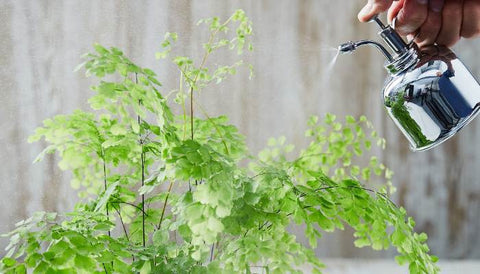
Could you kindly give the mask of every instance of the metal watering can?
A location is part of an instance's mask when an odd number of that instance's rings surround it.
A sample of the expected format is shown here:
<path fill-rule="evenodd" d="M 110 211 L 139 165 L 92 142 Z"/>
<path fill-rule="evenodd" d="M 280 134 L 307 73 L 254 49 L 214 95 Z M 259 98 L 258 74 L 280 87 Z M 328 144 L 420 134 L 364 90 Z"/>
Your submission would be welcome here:
<path fill-rule="evenodd" d="M 343 53 L 352 52 L 358 47 L 364 45 L 372 45 L 379 49 L 387 59 L 385 67 L 389 74 L 383 88 L 384 105 L 389 115 L 408 140 L 413 151 L 422 151 L 430 149 L 444 142 L 466 125 L 479 113 L 480 105 L 480 86 L 478 82 L 465 66 L 452 51 L 445 47 L 435 45 L 419 48 L 413 43 L 406 44 L 392 26 L 386 26 L 375 16 L 373 20 L 381 27 L 379 34 L 394 53 L 394 56 L 380 44 L 374 41 L 366 40 L 345 43 L 339 46 L 339 51 Z"/>

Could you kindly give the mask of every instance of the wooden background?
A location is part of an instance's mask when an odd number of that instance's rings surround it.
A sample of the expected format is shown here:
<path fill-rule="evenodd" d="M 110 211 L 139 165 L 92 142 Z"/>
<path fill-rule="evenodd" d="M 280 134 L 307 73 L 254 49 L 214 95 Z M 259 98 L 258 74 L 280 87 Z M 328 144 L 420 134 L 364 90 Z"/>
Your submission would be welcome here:
<path fill-rule="evenodd" d="M 0 233 L 10 230 L 15 222 L 38 210 L 70 210 L 77 196 L 69 188 L 68 176 L 61 173 L 56 165 L 59 158 L 53 155 L 40 164 L 31 163 L 45 144 L 27 144 L 26 139 L 44 119 L 60 113 L 68 113 L 77 108 L 87 109 L 86 100 L 91 94 L 88 88 L 93 82 L 73 70 L 80 61 L 79 55 L 91 50 L 95 41 L 107 46 L 117 46 L 140 65 L 152 68 L 158 73 L 167 91 L 176 85 L 177 72 L 155 60 L 154 56 L 166 31 L 179 32 L 182 51 L 197 58 L 207 34 L 195 25 L 198 19 L 217 15 L 225 18 L 237 8 L 244 9 L 253 22 L 255 31 L 255 51 L 245 59 L 254 65 L 257 77 L 248 82 L 248 72 L 241 73 L 219 86 L 205 90 L 202 95 L 202 103 L 212 115 L 227 114 L 247 137 L 249 146 L 254 153 L 264 146 L 268 137 L 285 135 L 289 141 L 302 146 L 306 120 L 310 115 L 331 112 L 341 116 L 347 114 L 357 115 L 366 114 L 387 141 L 387 150 L 380 152 L 380 158 L 395 171 L 394 184 L 399 189 L 394 199 L 416 218 L 418 230 L 428 232 L 431 251 L 442 258 L 480 259 L 480 182 L 478 178 L 480 171 L 480 119 L 476 119 L 456 137 L 439 147 L 427 152 L 413 153 L 409 151 L 407 143 L 384 112 L 379 93 L 384 82 L 383 57 L 373 49 L 363 49 L 352 55 L 340 57 L 332 72 L 327 74 L 326 68 L 335 53 L 329 49 L 344 41 L 376 37 L 376 26 L 357 22 L 356 14 L 365 1 L 290 0 L 196 1 L 177 0 L 165 1 L 28 1 L 0 0 L 0 148 Z M 350 230 L 321 238 L 317 254 L 326 257 L 360 257 L 364 258 L 391 257 L 394 250 L 384 253 L 354 248 Z M 480 76 L 480 40 L 462 42 L 454 49 L 476 76 Z M 231 57 L 220 55 L 216 62 L 231 63 Z"/>

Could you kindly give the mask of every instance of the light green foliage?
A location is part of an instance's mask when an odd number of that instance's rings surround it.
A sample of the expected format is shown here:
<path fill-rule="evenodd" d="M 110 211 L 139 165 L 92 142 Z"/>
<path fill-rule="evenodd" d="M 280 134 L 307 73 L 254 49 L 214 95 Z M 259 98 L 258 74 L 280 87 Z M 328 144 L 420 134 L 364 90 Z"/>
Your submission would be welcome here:
<path fill-rule="evenodd" d="M 243 137 L 225 116 L 212 117 L 194 100 L 200 90 L 212 83 L 219 83 L 227 76 L 233 74 L 243 62 L 237 61 L 232 65 L 208 67 L 207 59 L 221 48 L 233 50 L 242 55 L 244 48 L 250 49 L 251 23 L 242 11 L 238 11 L 225 21 L 215 18 L 203 20 L 210 32 L 203 57 L 199 62 L 184 56 L 170 57 L 180 70 L 179 88 L 168 93 L 183 111 L 175 116 L 170 109 L 168 98 L 159 92 L 162 88 L 153 71 L 135 65 L 119 50 L 95 45 L 95 53 L 85 55 L 86 61 L 83 65 L 87 73 L 100 79 L 89 102 L 94 112 L 76 111 L 69 115 L 60 115 L 46 121 L 29 140 L 37 141 L 43 138 L 49 145 L 39 157 L 39 161 L 47 153 L 57 153 L 61 156 L 60 167 L 73 173 L 72 186 L 79 189 L 81 199 L 73 212 L 63 216 L 42 212 L 16 225 L 16 229 L 4 236 L 11 238 L 7 255 L 1 260 L 0 271 L 8 273 L 23 273 L 30 268 L 35 273 L 71 273 L 75 271 L 90 273 L 219 273 L 250 272 L 250 266 L 262 266 L 266 272 L 299 272 L 300 265 L 309 264 L 318 272 L 323 266 L 312 250 L 323 233 L 343 229 L 346 224 L 355 230 L 355 246 L 382 249 L 394 245 L 400 254 L 397 258 L 398 263 L 409 263 L 411 273 L 436 273 L 435 257 L 428 254 L 425 234 L 414 233 L 414 221 L 388 198 L 392 173 L 374 156 L 366 157 L 373 146 L 384 147 L 385 141 L 378 137 L 365 117 L 355 118 L 348 115 L 342 124 L 331 114 L 327 114 L 322 123 L 316 116 L 309 120 L 306 135 L 311 143 L 296 155 L 294 147 L 284 137 L 268 139 L 267 148 L 254 157 L 249 154 Z M 168 33 L 156 58 L 168 59 L 173 53 L 178 34 Z M 303 246 L 287 228 L 293 224 L 303 225 L 310 244 Z M 385 182 L 377 191 L 362 184 L 373 179 Z M 231 28 L 235 36 L 229 37 Z"/>

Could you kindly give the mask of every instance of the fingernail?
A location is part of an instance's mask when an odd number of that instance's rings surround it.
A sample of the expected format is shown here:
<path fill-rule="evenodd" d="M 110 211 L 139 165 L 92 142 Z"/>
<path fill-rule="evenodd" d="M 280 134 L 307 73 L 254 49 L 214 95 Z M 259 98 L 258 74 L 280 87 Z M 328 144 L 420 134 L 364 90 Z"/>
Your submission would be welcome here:
<path fill-rule="evenodd" d="M 413 34 L 408 34 L 406 37 L 409 44 L 415 37 Z"/>
<path fill-rule="evenodd" d="M 358 14 L 359 19 L 360 17 L 364 17 L 370 15 L 370 11 L 371 11 L 373 6 L 372 5 L 369 1 L 360 11 Z M 367 18 L 367 20 L 369 19 L 371 18 Z"/>
<path fill-rule="evenodd" d="M 417 0 L 418 3 L 423 5 L 428 3 L 428 0 Z"/>
<path fill-rule="evenodd" d="M 444 2 L 443 0 L 434 0 L 430 1 L 430 9 L 435 12 L 440 12 L 442 10 Z"/>

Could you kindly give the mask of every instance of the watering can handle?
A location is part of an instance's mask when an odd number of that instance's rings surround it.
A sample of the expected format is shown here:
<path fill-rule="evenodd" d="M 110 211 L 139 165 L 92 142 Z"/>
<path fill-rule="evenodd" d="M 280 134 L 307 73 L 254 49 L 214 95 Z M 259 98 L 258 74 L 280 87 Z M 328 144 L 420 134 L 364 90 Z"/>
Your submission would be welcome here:
<path fill-rule="evenodd" d="M 411 45 L 407 45 L 405 42 L 395 30 L 394 27 L 394 23 L 392 27 L 392 25 L 386 25 L 378 18 L 378 14 L 375 14 L 370 21 L 375 21 L 377 24 L 381 29 L 380 33 L 379 34 L 389 47 L 398 55 L 402 54 L 407 50 L 409 49 Z"/>

